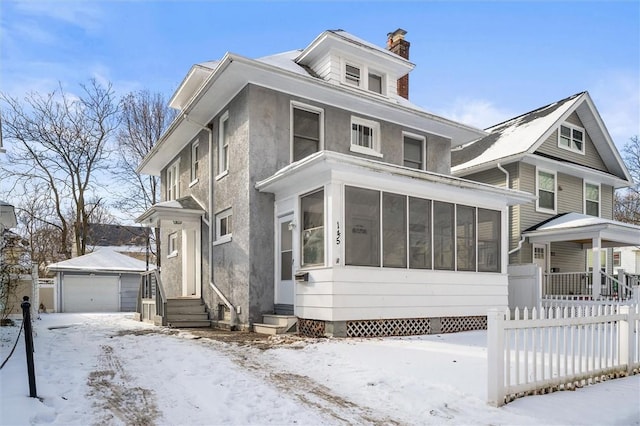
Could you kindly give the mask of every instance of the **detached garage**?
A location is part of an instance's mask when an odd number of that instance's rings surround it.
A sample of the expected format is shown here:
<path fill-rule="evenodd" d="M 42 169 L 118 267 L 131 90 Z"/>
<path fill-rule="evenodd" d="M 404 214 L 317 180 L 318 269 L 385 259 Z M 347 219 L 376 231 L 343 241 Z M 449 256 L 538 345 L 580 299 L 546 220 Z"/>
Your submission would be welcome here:
<path fill-rule="evenodd" d="M 135 312 L 136 304 L 140 280 L 140 273 L 146 270 L 146 263 L 108 249 L 102 249 L 92 253 L 49 265 L 48 270 L 56 273 L 55 284 L 57 290 L 56 311 L 61 312 Z"/>

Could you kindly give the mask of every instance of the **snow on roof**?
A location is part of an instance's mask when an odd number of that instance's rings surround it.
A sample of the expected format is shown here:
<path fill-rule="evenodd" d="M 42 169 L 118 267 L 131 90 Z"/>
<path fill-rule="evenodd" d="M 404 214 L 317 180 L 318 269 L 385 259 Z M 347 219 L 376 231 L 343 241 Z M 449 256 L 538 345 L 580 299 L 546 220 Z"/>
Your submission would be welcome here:
<path fill-rule="evenodd" d="M 631 229 L 640 230 L 640 226 L 608 219 L 572 212 L 570 213 L 560 214 L 546 221 L 540 223 L 526 230 L 525 232 L 540 230 L 558 230 L 583 227 L 601 225 L 613 225 L 631 228 Z"/>
<path fill-rule="evenodd" d="M 141 272 L 146 270 L 146 263 L 129 256 L 110 250 L 104 249 L 80 256 L 48 265 L 47 269 L 51 271 L 83 271 L 88 272 L 92 271 L 117 272 Z"/>
<path fill-rule="evenodd" d="M 284 52 L 259 58 L 255 60 L 260 62 L 293 72 L 298 74 L 305 75 L 311 75 L 305 67 L 301 66 L 294 61 L 300 54 L 301 50 L 292 50 Z"/>
<path fill-rule="evenodd" d="M 528 152 L 540 139 L 568 110 L 575 106 L 585 92 L 582 92 L 514 118 L 486 129 L 490 134 L 485 137 L 470 143 L 459 150 L 452 151 L 452 171 L 462 170 L 482 164 Z"/>

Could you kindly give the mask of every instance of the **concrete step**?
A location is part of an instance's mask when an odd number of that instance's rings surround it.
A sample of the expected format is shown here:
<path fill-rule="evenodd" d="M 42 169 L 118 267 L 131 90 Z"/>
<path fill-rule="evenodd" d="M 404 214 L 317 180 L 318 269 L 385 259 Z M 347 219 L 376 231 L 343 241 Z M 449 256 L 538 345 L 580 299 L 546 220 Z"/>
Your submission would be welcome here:
<path fill-rule="evenodd" d="M 211 327 L 211 320 L 200 320 L 202 321 L 194 320 L 182 320 L 180 321 L 167 321 L 167 325 L 172 328 L 198 328 Z"/>
<path fill-rule="evenodd" d="M 170 306 L 188 306 L 201 305 L 203 304 L 201 299 L 199 298 L 168 298 L 167 301 L 167 305 Z"/>
<path fill-rule="evenodd" d="M 268 324 L 276 325 L 284 327 L 289 326 L 296 322 L 297 322 L 297 317 L 293 316 L 286 315 L 264 314 L 263 317 L 263 323 Z"/>
<path fill-rule="evenodd" d="M 205 312 L 201 312 L 197 313 L 169 313 L 167 316 L 167 322 L 182 321 L 192 321 L 209 320 L 208 314 Z"/>
<path fill-rule="evenodd" d="M 276 325 L 270 324 L 258 323 L 254 323 L 253 328 L 255 333 L 270 335 L 282 334 L 286 332 L 286 327 L 281 327 Z"/>
<path fill-rule="evenodd" d="M 205 312 L 205 304 L 200 304 L 186 305 L 176 306 L 171 304 L 168 304 L 165 312 L 169 315 L 176 314 L 180 314 L 185 313 L 183 314 L 194 313 L 200 313 Z"/>

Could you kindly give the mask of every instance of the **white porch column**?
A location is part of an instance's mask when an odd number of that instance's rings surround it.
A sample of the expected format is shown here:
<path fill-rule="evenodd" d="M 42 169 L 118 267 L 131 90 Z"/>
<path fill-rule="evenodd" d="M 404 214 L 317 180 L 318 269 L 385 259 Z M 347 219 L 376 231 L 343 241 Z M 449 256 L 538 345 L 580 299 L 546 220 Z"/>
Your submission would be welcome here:
<path fill-rule="evenodd" d="M 601 239 L 599 236 L 592 239 L 592 251 L 593 249 L 592 257 L 592 297 L 594 300 L 600 297 L 601 291 L 601 273 L 600 273 L 602 265 L 601 264 Z"/>

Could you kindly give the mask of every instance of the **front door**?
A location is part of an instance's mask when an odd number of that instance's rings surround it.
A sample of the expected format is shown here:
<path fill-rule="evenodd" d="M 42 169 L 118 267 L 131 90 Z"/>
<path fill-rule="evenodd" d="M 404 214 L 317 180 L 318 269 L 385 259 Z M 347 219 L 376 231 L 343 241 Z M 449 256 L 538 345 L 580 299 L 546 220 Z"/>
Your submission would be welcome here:
<path fill-rule="evenodd" d="M 546 249 L 546 245 L 542 244 L 533 244 L 533 262 L 541 268 L 543 274 L 547 273 L 547 264 Z"/>
<path fill-rule="evenodd" d="M 276 278 L 275 293 L 275 304 L 294 305 L 294 300 L 293 263 L 293 242 L 291 225 L 293 218 L 291 214 L 278 219 L 277 230 Z"/>

